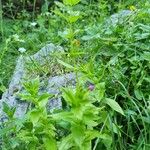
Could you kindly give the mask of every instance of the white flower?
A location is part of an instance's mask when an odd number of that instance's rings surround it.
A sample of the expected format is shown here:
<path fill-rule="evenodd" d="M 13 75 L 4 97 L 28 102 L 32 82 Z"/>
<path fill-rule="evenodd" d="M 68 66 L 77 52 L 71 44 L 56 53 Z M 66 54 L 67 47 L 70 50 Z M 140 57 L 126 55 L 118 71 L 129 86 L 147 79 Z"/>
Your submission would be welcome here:
<path fill-rule="evenodd" d="M 18 49 L 19 52 L 24 53 L 26 52 L 26 49 L 22 47 Z"/>
<path fill-rule="evenodd" d="M 11 37 L 13 37 L 15 41 L 25 43 L 25 41 L 21 39 L 20 39 L 19 35 L 15 34 Z"/>
<path fill-rule="evenodd" d="M 15 41 L 18 41 L 19 39 L 19 35 L 15 34 L 11 36 L 13 37 Z"/>
<path fill-rule="evenodd" d="M 36 22 L 34 22 L 30 23 L 30 25 L 34 27 L 38 24 Z"/>
<path fill-rule="evenodd" d="M 19 42 L 25 43 L 25 41 L 21 39 L 19 39 Z"/>

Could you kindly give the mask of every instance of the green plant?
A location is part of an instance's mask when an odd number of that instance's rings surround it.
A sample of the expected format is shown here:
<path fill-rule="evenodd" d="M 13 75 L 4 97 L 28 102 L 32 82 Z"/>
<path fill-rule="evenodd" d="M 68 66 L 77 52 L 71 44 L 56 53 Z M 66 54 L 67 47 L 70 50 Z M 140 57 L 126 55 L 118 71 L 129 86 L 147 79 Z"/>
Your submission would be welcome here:
<path fill-rule="evenodd" d="M 19 119 L 15 118 L 14 114 L 15 110 L 15 108 L 11 109 L 5 103 L 4 106 L 4 111 L 7 115 L 8 119 L 8 121 L 4 123 L 4 128 L 6 125 L 6 128 L 2 129 L 1 132 L 2 140 L 3 140 L 2 144 L 2 148 L 5 149 L 27 149 L 25 148 L 32 149 L 38 149 L 36 148 L 43 149 L 49 149 L 49 144 L 52 149 L 56 149 L 56 142 L 54 138 L 55 134 L 54 130 L 56 129 L 52 123 L 50 118 L 48 118 L 46 108 L 46 104 L 48 100 L 52 95 L 44 93 L 45 94 L 38 94 L 39 90 L 39 79 L 36 79 L 31 82 L 28 82 L 24 83 L 24 87 L 28 93 L 24 94 L 19 94 L 22 100 L 26 100 L 30 102 L 34 105 L 34 108 L 27 113 L 22 122 L 19 122 Z M 8 135 L 9 136 L 14 139 L 10 143 L 8 140 Z"/>
<path fill-rule="evenodd" d="M 129 1 L 98 1 L 63 0 L 63 4 L 56 2 L 54 11 L 48 12 L 47 5 L 43 10 L 42 14 L 38 15 L 34 23 L 35 26 L 30 25 L 32 17 L 25 12 L 21 17 L 21 21 L 15 22 L 13 33 L 17 32 L 26 43 L 16 42 L 10 36 L 11 42 L 7 45 L 7 49 L 12 48 L 16 50 L 20 47 L 25 47 L 29 53 L 34 53 L 40 47 L 49 41 L 60 44 L 64 47 L 64 52 L 61 54 L 54 53 L 49 56 L 54 58 L 51 61 L 44 64 L 44 66 L 37 65 L 43 69 L 42 72 L 45 76 L 59 74 L 66 72 L 73 72 L 77 75 L 75 88 L 68 87 L 61 90 L 63 107 L 62 110 L 58 110 L 51 112 L 46 109 L 46 103 L 52 95 L 44 93 L 39 93 L 40 82 L 38 78 L 34 80 L 28 81 L 23 84 L 25 91 L 19 95 L 30 104 L 27 114 L 21 119 L 15 117 L 15 108 L 11 108 L 4 103 L 4 111 L 9 119 L 1 124 L 0 135 L 0 143 L 1 149 L 47 149 L 70 150 L 68 149 L 93 150 L 106 149 L 110 150 L 119 149 L 123 150 L 130 149 L 135 150 L 137 149 L 146 150 L 150 148 L 150 135 L 149 131 L 150 117 L 150 89 L 149 85 L 150 79 L 149 73 L 150 69 L 149 61 L 150 61 L 149 45 L 150 35 L 150 27 L 149 10 L 150 4 L 148 0 L 136 2 L 135 0 Z M 131 10 L 130 14 L 122 19 L 119 17 L 119 22 L 114 25 L 104 21 L 110 14 L 126 8 Z M 10 32 L 6 31 L 3 20 L 3 30 L 4 36 L 9 37 Z M 34 75 L 41 74 L 41 70 L 37 73 L 30 63 L 29 65 Z M 9 53 L 4 53 L 1 65 L 2 67 Z M 29 16 L 28 21 L 23 20 L 25 16 Z M 49 67 L 55 69 L 55 72 L 46 68 Z M 3 83 L 0 90 L 5 91 Z M 33 11 L 34 15 L 37 12 Z"/>

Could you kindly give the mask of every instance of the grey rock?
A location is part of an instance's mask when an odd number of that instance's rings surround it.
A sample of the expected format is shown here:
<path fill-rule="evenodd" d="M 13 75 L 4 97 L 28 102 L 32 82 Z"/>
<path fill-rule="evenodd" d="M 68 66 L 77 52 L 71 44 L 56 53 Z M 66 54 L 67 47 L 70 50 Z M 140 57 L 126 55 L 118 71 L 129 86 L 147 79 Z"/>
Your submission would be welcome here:
<path fill-rule="evenodd" d="M 55 108 L 60 109 L 62 108 L 61 97 L 60 92 L 62 87 L 65 87 L 70 86 L 74 87 L 75 83 L 75 74 L 73 73 L 69 73 L 61 76 L 57 76 L 49 78 L 47 89 L 48 93 L 50 93 L 56 95 L 56 97 L 50 100 L 48 104 L 48 107 L 52 112 Z"/>
<path fill-rule="evenodd" d="M 117 27 L 117 24 L 123 24 L 126 19 L 133 14 L 133 12 L 129 10 L 125 10 L 121 11 L 117 13 L 114 14 L 108 18 L 103 22 L 100 24 L 95 24 L 92 26 L 85 27 L 85 30 L 87 34 L 82 37 L 82 41 L 83 40 L 87 41 L 88 40 L 100 38 L 102 37 L 104 32 L 106 33 L 104 34 L 108 34 L 112 33 L 112 29 L 116 29 L 114 28 Z"/>
<path fill-rule="evenodd" d="M 115 14 L 114 14 L 109 18 L 106 20 L 106 23 L 109 27 L 109 25 L 114 26 L 116 26 L 119 22 L 121 25 L 124 21 L 124 19 L 132 14 L 132 11 L 128 10 L 123 10 L 119 12 Z"/>
<path fill-rule="evenodd" d="M 51 43 L 52 44 L 48 44 L 35 54 L 31 56 L 26 58 L 26 61 L 32 61 L 33 60 L 39 62 L 41 64 L 42 64 L 51 58 L 48 56 L 53 52 L 57 52 L 55 51 L 59 52 L 63 52 L 63 48 L 60 46 L 55 46 L 55 45 Z"/>
<path fill-rule="evenodd" d="M 25 64 L 27 61 L 34 60 L 41 62 L 39 63 L 44 63 L 45 59 L 47 59 L 49 58 L 49 54 L 55 51 L 62 52 L 63 52 L 63 50 L 60 46 L 56 46 L 53 44 L 48 44 L 35 54 L 31 56 L 27 57 L 20 56 L 18 60 L 17 61 L 15 70 L 11 81 L 7 90 L 3 93 L 2 98 L 0 101 L 0 118 L 2 121 L 4 117 L 5 119 L 5 115 L 2 110 L 3 108 L 2 103 L 5 102 L 10 106 L 12 107 L 16 107 L 15 117 L 21 117 L 26 113 L 29 103 L 25 102 L 26 101 L 21 101 L 17 98 L 16 93 L 22 90 L 22 83 L 26 75 L 26 71 Z M 48 106 L 49 109 L 52 110 L 56 109 L 61 109 L 62 105 L 61 101 L 60 92 L 61 87 L 68 86 L 66 85 L 71 85 L 75 83 L 75 74 L 73 73 L 69 73 L 64 75 L 51 77 L 48 78 L 48 84 L 44 91 L 55 95 L 55 97 L 49 101 Z"/>

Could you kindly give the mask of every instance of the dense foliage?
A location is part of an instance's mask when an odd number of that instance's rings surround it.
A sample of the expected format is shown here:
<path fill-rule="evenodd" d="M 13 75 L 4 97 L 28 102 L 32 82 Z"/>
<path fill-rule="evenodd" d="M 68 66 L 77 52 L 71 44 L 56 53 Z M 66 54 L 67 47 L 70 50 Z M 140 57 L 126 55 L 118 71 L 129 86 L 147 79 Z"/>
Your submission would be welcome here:
<path fill-rule="evenodd" d="M 1 34 L 0 61 L 0 72 L 1 92 L 4 92 L 7 85 L 12 74 L 17 56 L 21 55 L 26 56 L 34 53 L 47 43 L 52 42 L 63 47 L 64 53 L 57 53 L 53 55 L 53 60 L 47 64 L 51 68 L 48 68 L 38 65 L 39 68 L 30 63 L 29 68 L 33 78 L 28 77 L 30 80 L 23 83 L 24 91 L 16 93 L 23 101 L 26 101 L 32 105 L 31 109 L 21 119 L 14 116 L 15 108 L 11 108 L 5 102 L 3 105 L 3 110 L 6 114 L 8 119 L 0 124 L 0 148 L 3 150 L 23 150 L 27 149 L 36 150 L 56 150 L 54 149 L 63 150 L 101 150 L 99 149 L 114 150 L 146 150 L 150 149 L 150 50 L 150 2 L 147 0 L 138 2 L 135 0 L 119 1 L 101 0 L 97 1 L 79 0 L 63 0 L 63 2 L 56 1 L 51 5 L 46 1 L 41 3 L 40 7 L 40 11 L 36 11 L 36 1 L 33 2 L 29 1 L 32 5 L 32 9 L 27 9 L 29 4 L 24 1 L 24 9 L 16 12 L 15 9 L 19 4 L 12 4 L 8 12 L 12 12 L 11 17 L 6 14 L 7 3 L 3 4 L 6 8 L 1 7 L 0 34 Z M 55 95 L 39 92 L 40 86 L 40 82 L 43 76 L 55 75 L 64 73 L 65 72 L 76 72 L 76 88 L 69 87 L 61 89 L 64 106 L 62 110 L 49 111 L 46 107 L 48 100 Z M 120 20 L 115 23 L 109 19 L 111 14 L 119 13 L 126 9 L 130 10 L 129 14 L 124 16 L 120 16 Z M 3 14 L 1 10 L 5 10 Z"/>

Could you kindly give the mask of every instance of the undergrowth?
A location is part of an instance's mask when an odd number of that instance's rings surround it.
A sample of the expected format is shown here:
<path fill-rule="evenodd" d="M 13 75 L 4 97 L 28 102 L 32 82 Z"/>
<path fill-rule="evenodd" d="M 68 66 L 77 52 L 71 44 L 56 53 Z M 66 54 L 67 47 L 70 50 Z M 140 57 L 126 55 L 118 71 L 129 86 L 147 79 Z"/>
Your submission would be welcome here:
<path fill-rule="evenodd" d="M 43 69 L 44 74 L 53 76 L 57 74 L 72 72 L 76 73 L 76 88 L 68 87 L 61 89 L 64 106 L 61 110 L 49 111 L 46 106 L 48 100 L 56 96 L 51 94 L 38 92 L 40 88 L 41 72 L 33 64 L 29 64 L 30 68 L 35 74 L 34 79 L 22 83 L 25 91 L 17 93 L 21 100 L 26 101 L 32 105 L 31 109 L 20 119 L 15 116 L 15 108 L 11 108 L 7 103 L 3 103 L 3 110 L 8 119 L 0 124 L 0 149 L 5 150 L 13 149 L 20 150 L 30 149 L 33 150 L 56 150 L 54 149 L 63 150 L 98 150 L 102 149 L 113 150 L 150 150 L 150 88 L 150 26 L 150 4 L 148 0 L 138 2 L 134 0 L 126 1 L 96 1 L 64 0 L 63 3 L 56 1 L 52 8 L 48 8 L 48 3 L 43 3 L 42 12 L 33 12 L 24 11 L 15 16 L 17 18 L 6 19 L 2 14 L 2 7 L 0 15 L 1 19 L 0 25 L 1 41 L 0 59 L 1 71 L 1 91 L 4 92 L 13 71 L 16 58 L 20 55 L 27 56 L 32 54 L 48 43 L 52 42 L 63 47 L 64 51 L 58 54 L 57 52 L 52 55 L 52 60 L 44 64 L 54 69 L 46 69 L 38 63 L 38 67 Z M 116 12 L 119 14 L 126 9 L 130 10 L 128 15 L 120 16 L 116 23 L 111 20 L 110 16 Z"/>

